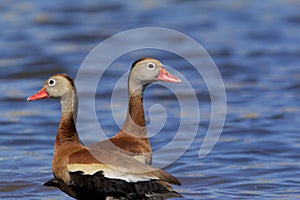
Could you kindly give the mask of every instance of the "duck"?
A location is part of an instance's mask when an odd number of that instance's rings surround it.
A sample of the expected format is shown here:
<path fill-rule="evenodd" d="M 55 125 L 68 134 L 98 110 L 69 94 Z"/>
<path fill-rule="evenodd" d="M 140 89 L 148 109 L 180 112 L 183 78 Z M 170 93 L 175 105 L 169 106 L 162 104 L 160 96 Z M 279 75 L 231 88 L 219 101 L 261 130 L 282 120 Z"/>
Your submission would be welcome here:
<path fill-rule="evenodd" d="M 83 145 L 77 132 L 74 117 L 74 113 L 76 108 L 77 96 L 76 88 L 72 78 L 64 74 L 57 74 L 50 77 L 39 92 L 27 98 L 27 102 L 47 98 L 54 98 L 60 100 L 61 106 L 61 116 L 59 126 L 56 135 L 52 163 L 52 172 L 55 180 L 51 182 L 52 186 L 56 187 L 75 199 L 81 200 L 85 199 L 94 200 L 110 200 L 119 199 L 130 200 L 139 199 L 143 200 L 158 199 L 163 199 L 182 196 L 171 187 L 171 184 L 181 186 L 180 181 L 170 174 L 165 171 L 143 163 L 126 154 L 118 152 L 100 148 L 94 149 Z"/>
<path fill-rule="evenodd" d="M 127 86 L 128 84 L 128 106 L 127 115 L 124 123 L 121 129 L 112 137 L 110 139 L 94 143 L 88 146 L 94 149 L 101 149 L 105 148 L 121 152 L 130 156 L 146 164 L 151 165 L 152 163 L 152 150 L 149 139 L 147 134 L 146 127 L 143 104 L 143 94 L 146 87 L 150 84 L 157 81 L 181 83 L 181 80 L 167 71 L 164 66 L 159 60 L 152 58 L 142 58 L 137 60 L 133 63 L 130 71 Z"/>

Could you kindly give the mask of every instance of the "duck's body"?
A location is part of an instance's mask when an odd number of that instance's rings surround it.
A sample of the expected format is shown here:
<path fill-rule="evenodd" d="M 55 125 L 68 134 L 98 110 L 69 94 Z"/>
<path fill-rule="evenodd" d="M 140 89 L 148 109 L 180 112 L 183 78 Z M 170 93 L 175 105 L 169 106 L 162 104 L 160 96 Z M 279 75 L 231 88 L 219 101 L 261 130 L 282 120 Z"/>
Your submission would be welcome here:
<path fill-rule="evenodd" d="M 175 184 L 180 185 L 178 180 L 164 171 L 144 164 L 127 155 L 103 149 L 92 149 L 84 146 L 81 142 L 77 133 L 74 118 L 74 113 L 76 98 L 76 89 L 71 78 L 65 75 L 54 75 L 48 79 L 42 89 L 36 94 L 28 98 L 28 100 L 36 100 L 48 97 L 52 97 L 60 99 L 62 108 L 62 114 L 60 123 L 56 137 L 52 165 L 52 171 L 55 178 L 45 185 L 57 187 L 69 195 L 77 199 L 101 199 L 146 199 L 176 197 L 182 196 L 176 192 L 171 188 L 170 184 Z"/>
<path fill-rule="evenodd" d="M 179 182 L 168 174 L 162 171 L 150 167 L 146 167 L 137 161 L 128 156 L 116 152 L 90 149 L 82 145 L 78 137 L 71 113 L 68 117 L 63 117 L 58 131 L 54 149 L 52 168 L 55 179 L 58 184 L 60 189 L 76 199 L 101 199 L 112 198 L 135 199 L 146 199 L 154 197 L 161 193 L 176 196 L 180 195 L 174 191 L 170 191 L 156 181 L 161 177 L 163 181 L 169 181 L 178 184 Z"/>
<path fill-rule="evenodd" d="M 152 151 L 149 139 L 147 134 L 145 120 L 143 104 L 143 93 L 147 85 L 157 81 L 174 82 L 181 82 L 181 80 L 167 72 L 163 66 L 158 60 L 151 58 L 143 58 L 134 62 L 131 69 L 128 80 L 128 109 L 127 116 L 121 130 L 115 135 L 111 138 L 107 140 L 95 143 L 89 146 L 90 148 L 97 149 L 108 149 L 126 154 L 133 157 L 141 162 L 146 164 L 151 165 L 152 161 Z"/>

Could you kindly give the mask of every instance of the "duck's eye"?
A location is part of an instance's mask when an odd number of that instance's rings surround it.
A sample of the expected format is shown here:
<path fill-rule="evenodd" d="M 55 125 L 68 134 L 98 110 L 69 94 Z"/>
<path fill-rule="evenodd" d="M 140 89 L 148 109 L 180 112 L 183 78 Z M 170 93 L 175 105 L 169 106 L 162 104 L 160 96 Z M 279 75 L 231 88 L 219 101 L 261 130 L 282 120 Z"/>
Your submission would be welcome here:
<path fill-rule="evenodd" d="M 148 63 L 147 65 L 147 69 L 152 70 L 155 68 L 155 64 L 153 63 Z"/>
<path fill-rule="evenodd" d="M 49 87 L 50 86 L 54 86 L 56 83 L 57 82 L 53 79 L 50 79 L 48 82 Z"/>

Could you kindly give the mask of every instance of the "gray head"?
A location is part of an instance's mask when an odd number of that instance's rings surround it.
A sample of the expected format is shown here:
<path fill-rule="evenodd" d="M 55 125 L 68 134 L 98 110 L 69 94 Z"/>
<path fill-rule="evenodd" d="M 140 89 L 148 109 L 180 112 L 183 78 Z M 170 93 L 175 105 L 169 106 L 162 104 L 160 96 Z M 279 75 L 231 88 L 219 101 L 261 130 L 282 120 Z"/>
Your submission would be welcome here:
<path fill-rule="evenodd" d="M 43 88 L 37 93 L 27 98 L 28 101 L 41 99 L 49 97 L 54 98 L 58 98 L 60 99 L 66 96 L 68 96 L 75 92 L 76 94 L 76 91 L 74 83 L 72 79 L 68 75 L 62 74 L 58 74 L 51 76 L 44 84 Z"/>
<path fill-rule="evenodd" d="M 51 76 L 44 84 L 44 85 L 40 91 L 33 95 L 29 97 L 28 97 L 27 101 L 37 100 L 50 97 L 52 98 L 56 98 L 61 100 L 62 110 L 63 113 L 73 113 L 73 117 L 76 122 L 77 117 L 78 105 L 78 99 L 76 91 L 76 88 L 72 79 L 68 76 L 64 74 L 56 74 L 58 75 Z"/>
<path fill-rule="evenodd" d="M 172 75 L 167 71 L 166 70 L 161 62 L 153 58 L 143 58 L 136 61 L 132 64 L 132 66 L 129 78 L 129 82 L 133 82 L 137 85 L 141 85 L 143 86 L 151 83 L 157 81 L 174 82 L 178 83 L 182 81 L 178 78 Z"/>

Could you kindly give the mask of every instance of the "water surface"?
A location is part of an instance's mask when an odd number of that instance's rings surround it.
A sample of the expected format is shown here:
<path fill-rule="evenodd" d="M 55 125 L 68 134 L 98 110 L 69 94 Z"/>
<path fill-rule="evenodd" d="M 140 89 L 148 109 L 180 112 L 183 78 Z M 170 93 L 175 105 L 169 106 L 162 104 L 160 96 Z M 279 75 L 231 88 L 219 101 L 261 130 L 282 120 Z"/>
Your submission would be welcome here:
<path fill-rule="evenodd" d="M 118 130 L 117 123 L 112 117 L 110 99 L 114 84 L 122 75 L 128 71 L 135 56 L 154 56 L 179 71 L 195 85 L 201 112 L 201 119 L 198 133 L 193 143 L 182 157 L 164 169 L 180 179 L 183 185 L 175 188 L 188 199 L 299 199 L 300 169 L 299 157 L 300 151 L 299 124 L 300 54 L 300 25 L 299 2 L 295 0 L 281 1 L 221 1 L 188 1 L 170 0 L 163 3 L 158 1 L 133 1 L 129 3 L 121 1 L 104 1 L 100 3 L 92 0 L 78 2 L 62 1 L 58 2 L 3 0 L 0 4 L 0 86 L 0 135 L 0 199 L 71 199 L 63 193 L 55 189 L 42 187 L 42 183 L 51 178 L 51 160 L 55 135 L 59 120 L 59 103 L 54 100 L 46 100 L 28 103 L 26 98 L 40 89 L 44 81 L 51 75 L 57 73 L 66 73 L 75 77 L 81 63 L 90 51 L 102 41 L 112 35 L 131 28 L 150 26 L 164 27 L 183 32 L 198 41 L 210 54 L 216 63 L 225 83 L 227 98 L 227 117 L 221 137 L 212 152 L 203 159 L 198 159 L 198 152 L 209 124 L 211 103 L 207 88 L 200 76 L 196 76 L 191 66 L 185 60 L 171 53 L 156 51 L 138 52 L 124 56 L 112 64 L 99 84 L 96 96 L 96 109 L 98 118 L 108 137 Z M 178 127 L 180 112 L 176 98 L 167 88 L 160 85 L 151 85 L 145 92 L 145 109 L 147 113 L 153 104 L 161 104 L 167 111 L 168 120 L 160 133 L 150 138 L 153 149 L 158 150 L 171 141 Z M 91 124 L 87 120 L 79 129 L 85 131 L 80 134 L 87 144 L 96 140 Z M 171 151 L 165 155 L 154 155 L 154 160 L 157 164 L 177 151 Z M 151 113 L 154 120 L 162 114 L 154 109 Z M 119 104 L 114 109 L 124 110 L 124 104 Z M 193 123 L 194 119 L 190 119 L 190 126 L 199 126 Z M 126 94 L 126 84 L 120 94 Z M 118 47 L 112 45 L 111 52 Z M 188 49 L 192 56 L 194 49 Z M 117 120 L 123 120 L 121 114 Z M 176 40 L 171 45 L 178 45 Z M 191 113 L 195 109 L 190 107 Z"/>

